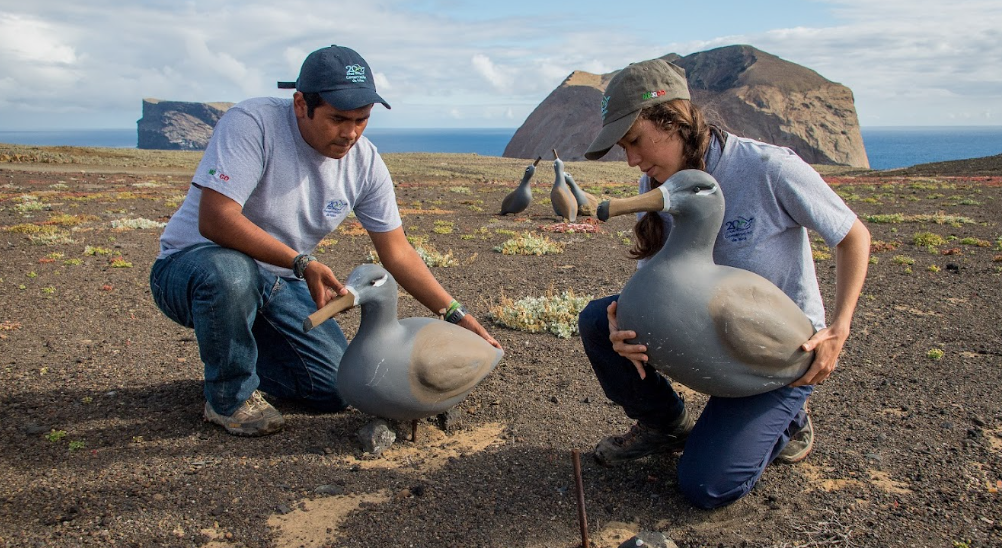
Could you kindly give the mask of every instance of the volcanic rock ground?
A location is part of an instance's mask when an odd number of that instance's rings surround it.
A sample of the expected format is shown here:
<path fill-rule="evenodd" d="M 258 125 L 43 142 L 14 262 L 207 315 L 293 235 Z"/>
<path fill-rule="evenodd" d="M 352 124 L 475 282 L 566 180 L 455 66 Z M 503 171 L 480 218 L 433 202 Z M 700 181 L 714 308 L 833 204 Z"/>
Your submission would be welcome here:
<path fill-rule="evenodd" d="M 318 415 L 288 402 L 274 402 L 289 420 L 284 432 L 258 439 L 235 438 L 202 421 L 201 365 L 192 332 L 167 321 L 149 298 L 148 270 L 157 253 L 158 228 L 142 228 L 142 220 L 164 222 L 186 191 L 190 171 L 111 162 L 100 165 L 41 164 L 27 157 L 0 166 L 0 546 L 81 546 L 338 547 L 403 546 L 572 547 L 581 545 L 571 453 L 579 449 L 591 545 L 613 548 L 643 528 L 663 532 L 682 547 L 729 546 L 985 547 L 1002 545 L 1002 317 L 1000 296 L 1002 192 L 999 158 L 883 173 L 826 171 L 826 178 L 865 221 L 875 240 L 869 273 L 840 366 L 810 400 L 818 439 L 812 456 L 797 466 L 771 465 L 751 495 L 720 511 L 693 510 L 676 490 L 675 457 L 650 458 L 611 470 L 594 464 L 590 452 L 600 437 L 626 429 L 630 422 L 602 395 L 577 339 L 504 328 L 491 321 L 490 311 L 504 297 L 542 296 L 569 290 L 582 297 L 617 293 L 635 266 L 627 257 L 630 219 L 595 225 L 599 231 L 558 232 L 547 199 L 551 175 L 536 176 L 534 202 L 524 214 L 502 218 L 493 214 L 521 176 L 525 161 L 504 161 L 495 178 L 442 176 L 418 170 L 394 169 L 406 231 L 458 260 L 457 266 L 432 268 L 438 279 L 474 312 L 504 346 L 507 354 L 495 372 L 457 408 L 456 421 L 446 432 L 430 421 L 420 423 L 416 442 L 409 440 L 409 425 L 399 425 L 397 442 L 377 458 L 363 453 L 354 434 L 372 419 L 355 411 Z M 343 278 L 357 264 L 369 260 L 370 242 L 351 222 L 333 234 L 318 255 Z M 514 233 L 526 231 L 566 244 L 562 254 L 509 257 L 493 250 Z M 610 195 L 632 194 L 632 177 L 591 181 L 574 174 L 585 189 Z M 831 302 L 835 259 L 819 243 L 816 261 L 825 296 Z M 401 316 L 430 315 L 407 296 L 400 296 Z M 350 337 L 357 324 L 358 310 L 339 318 Z M 429 163 L 487 161 L 448 154 Z M 697 412 L 704 398 L 690 393 L 687 401 Z"/>

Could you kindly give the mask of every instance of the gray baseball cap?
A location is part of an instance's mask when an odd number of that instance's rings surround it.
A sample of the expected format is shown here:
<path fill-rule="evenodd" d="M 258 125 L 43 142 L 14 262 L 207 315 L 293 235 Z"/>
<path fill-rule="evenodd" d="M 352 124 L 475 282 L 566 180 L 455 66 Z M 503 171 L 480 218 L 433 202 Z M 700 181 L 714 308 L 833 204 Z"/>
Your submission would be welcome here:
<path fill-rule="evenodd" d="M 382 103 L 388 110 L 391 106 L 377 94 L 370 67 L 363 57 L 351 48 L 334 45 L 313 52 L 306 58 L 301 68 L 299 78 L 294 82 L 278 82 L 278 87 L 285 89 L 293 88 L 304 93 L 314 92 L 319 94 L 325 101 L 336 109 L 345 111 L 357 109 L 371 104 Z"/>
<path fill-rule="evenodd" d="M 603 120 L 603 128 L 584 154 L 588 160 L 598 160 L 608 152 L 629 130 L 638 117 L 643 108 L 676 99 L 691 99 L 683 68 L 659 58 L 631 64 L 624 68 L 611 79 L 604 94 L 601 105 L 601 113 Z"/>

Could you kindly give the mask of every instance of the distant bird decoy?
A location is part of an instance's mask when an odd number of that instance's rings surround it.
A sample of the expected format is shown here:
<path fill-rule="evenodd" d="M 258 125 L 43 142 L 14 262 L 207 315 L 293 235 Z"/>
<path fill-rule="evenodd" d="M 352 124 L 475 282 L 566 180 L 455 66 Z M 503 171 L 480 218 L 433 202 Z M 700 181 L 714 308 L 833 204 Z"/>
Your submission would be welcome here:
<path fill-rule="evenodd" d="M 665 246 L 631 277 L 622 290 L 617 304 L 617 321 L 620 329 L 636 331 L 637 336 L 633 343 L 646 345 L 650 365 L 693 390 L 716 396 L 739 397 L 766 392 L 786 385 L 802 376 L 813 361 L 813 352 L 805 352 L 801 347 L 815 332 L 812 322 L 785 293 L 764 277 L 746 270 L 713 263 L 713 248 L 724 216 L 724 196 L 716 180 L 701 170 L 683 170 L 672 176 L 659 187 L 639 196 L 602 202 L 598 209 L 598 219 L 605 220 L 612 216 L 648 211 L 667 211 L 674 220 Z"/>
<path fill-rule="evenodd" d="M 581 189 L 576 183 L 571 174 L 565 171 L 564 176 L 566 182 L 578 204 L 578 215 L 583 216 L 594 216 L 600 200 L 593 195 Z"/>
<path fill-rule="evenodd" d="M 538 156 L 534 162 L 525 168 L 524 174 L 518 187 L 511 192 L 503 199 L 499 215 L 515 214 L 520 213 L 527 209 L 530 204 L 532 199 L 532 195 L 530 183 L 532 177 L 538 164 L 541 160 L 541 156 Z"/>
<path fill-rule="evenodd" d="M 576 222 L 578 211 L 578 203 L 566 182 L 563 169 L 563 163 L 555 149 L 553 151 L 555 158 L 553 165 L 555 173 L 555 178 L 550 195 L 551 203 L 553 210 L 558 217 L 567 222 Z"/>
<path fill-rule="evenodd" d="M 359 411 L 378 417 L 403 421 L 420 419 L 443 413 L 460 402 L 493 370 L 504 353 L 470 330 L 439 319 L 427 317 L 397 318 L 397 283 L 384 268 L 375 264 L 363 264 L 353 270 L 346 281 L 347 294 L 336 298 L 307 318 L 303 327 L 306 332 L 338 313 L 354 306 L 362 307 L 359 328 L 343 354 L 338 373 L 338 389 L 344 399 Z"/>

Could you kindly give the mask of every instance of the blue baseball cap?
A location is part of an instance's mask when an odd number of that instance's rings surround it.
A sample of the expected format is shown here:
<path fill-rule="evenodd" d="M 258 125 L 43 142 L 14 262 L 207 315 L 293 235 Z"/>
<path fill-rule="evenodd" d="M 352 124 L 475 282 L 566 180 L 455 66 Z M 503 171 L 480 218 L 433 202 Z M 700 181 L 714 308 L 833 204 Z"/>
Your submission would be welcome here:
<path fill-rule="evenodd" d="M 304 93 L 319 93 L 325 102 L 337 109 L 345 111 L 357 109 L 371 104 L 380 103 L 389 109 L 390 105 L 377 94 L 370 67 L 363 57 L 350 48 L 334 45 L 312 52 L 304 61 L 298 79 L 294 82 L 278 82 L 278 88 L 293 88 Z"/>

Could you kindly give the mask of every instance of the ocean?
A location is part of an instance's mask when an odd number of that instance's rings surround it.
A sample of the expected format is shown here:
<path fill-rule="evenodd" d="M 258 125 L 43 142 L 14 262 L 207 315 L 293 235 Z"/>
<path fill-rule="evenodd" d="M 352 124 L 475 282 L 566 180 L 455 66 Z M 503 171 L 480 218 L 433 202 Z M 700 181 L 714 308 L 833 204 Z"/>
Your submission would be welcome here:
<path fill-rule="evenodd" d="M 861 133 L 872 169 L 892 169 L 925 163 L 990 156 L 1002 153 L 1002 126 L 959 126 L 955 127 L 878 127 L 862 128 Z M 461 129 L 408 129 L 368 128 L 365 134 L 383 153 L 410 152 L 474 153 L 484 156 L 501 156 L 515 129 L 511 128 Z M 124 148 L 135 148 L 137 140 L 136 129 L 102 129 L 96 130 L 28 131 L 0 131 L 0 143 L 49 146 L 86 146 Z"/>

